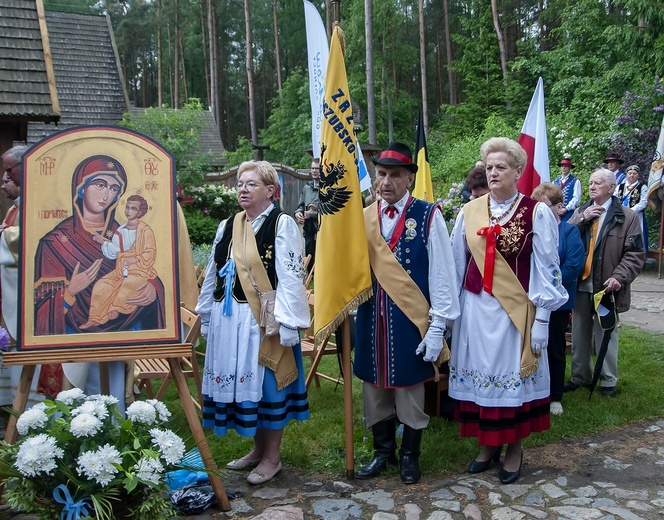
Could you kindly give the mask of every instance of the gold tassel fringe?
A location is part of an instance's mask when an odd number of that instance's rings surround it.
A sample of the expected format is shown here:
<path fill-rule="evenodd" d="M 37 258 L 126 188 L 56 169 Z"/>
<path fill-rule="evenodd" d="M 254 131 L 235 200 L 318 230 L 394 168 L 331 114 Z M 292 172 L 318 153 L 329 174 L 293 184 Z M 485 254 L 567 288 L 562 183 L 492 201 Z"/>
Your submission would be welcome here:
<path fill-rule="evenodd" d="M 315 333 L 314 342 L 316 348 L 320 348 L 325 340 L 331 336 L 339 325 L 349 316 L 351 312 L 355 310 L 363 303 L 369 300 L 373 294 L 373 289 L 370 287 L 359 294 L 343 307 L 334 319 Z"/>

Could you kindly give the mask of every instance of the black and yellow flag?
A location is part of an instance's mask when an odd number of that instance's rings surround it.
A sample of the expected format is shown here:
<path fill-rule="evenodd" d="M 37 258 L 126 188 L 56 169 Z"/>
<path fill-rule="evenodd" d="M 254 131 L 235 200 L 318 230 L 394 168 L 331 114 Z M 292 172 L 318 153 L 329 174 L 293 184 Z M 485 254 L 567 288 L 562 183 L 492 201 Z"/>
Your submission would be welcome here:
<path fill-rule="evenodd" d="M 428 202 L 433 202 L 433 190 L 430 169 L 426 147 L 426 140 L 423 119 L 423 109 L 420 105 L 418 121 L 415 154 L 416 162 L 418 166 L 418 170 L 416 174 L 415 183 L 412 193 L 412 196 Z"/>
<path fill-rule="evenodd" d="M 326 76 L 321 137 L 321 170 L 319 196 L 320 227 L 318 231 L 314 277 L 315 313 L 315 340 L 317 344 L 328 337 L 348 315 L 371 296 L 371 274 L 363 214 L 363 207 L 359 181 L 352 109 L 341 42 L 343 34 L 337 25 L 332 36 Z"/>

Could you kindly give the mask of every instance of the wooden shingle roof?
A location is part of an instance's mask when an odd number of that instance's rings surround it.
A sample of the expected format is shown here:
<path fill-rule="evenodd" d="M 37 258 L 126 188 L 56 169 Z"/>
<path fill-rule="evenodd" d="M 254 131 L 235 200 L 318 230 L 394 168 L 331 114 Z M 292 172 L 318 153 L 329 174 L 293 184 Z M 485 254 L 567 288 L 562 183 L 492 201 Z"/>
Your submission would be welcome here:
<path fill-rule="evenodd" d="M 55 131 L 79 125 L 117 125 L 128 108 L 128 101 L 121 74 L 111 26 L 107 16 L 46 11 L 46 22 L 48 29 L 57 89 L 61 110 L 61 119 L 57 126 L 40 124 L 29 124 L 28 142 L 35 142 Z"/>
<path fill-rule="evenodd" d="M 44 14 L 42 0 L 0 0 L 0 119 L 20 121 L 30 120 L 49 121 L 57 121 L 59 116 L 58 98 L 55 89 L 49 46 L 49 40 L 43 18 Z"/>

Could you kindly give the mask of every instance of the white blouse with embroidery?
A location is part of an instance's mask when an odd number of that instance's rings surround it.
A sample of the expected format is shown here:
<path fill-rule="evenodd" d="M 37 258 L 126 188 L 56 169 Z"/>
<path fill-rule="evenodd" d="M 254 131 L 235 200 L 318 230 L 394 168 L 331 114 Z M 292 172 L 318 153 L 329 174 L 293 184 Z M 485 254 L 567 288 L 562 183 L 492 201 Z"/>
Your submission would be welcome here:
<path fill-rule="evenodd" d="M 222 238 L 226 224 L 232 222 L 232 217 L 219 225 L 206 271 L 206 275 L 196 309 L 202 319 L 202 334 L 207 340 L 207 345 L 202 387 L 203 394 L 211 397 L 214 401 L 223 403 L 248 401 L 259 402 L 262 396 L 262 384 L 265 367 L 258 364 L 258 355 L 261 339 L 260 329 L 248 303 L 239 303 L 233 299 L 231 316 L 222 316 L 223 301 L 215 302 L 213 294 L 215 288 L 216 266 L 214 259 L 215 247 Z M 310 316 L 306 292 L 303 282 L 306 272 L 303 262 L 303 245 L 300 231 L 293 217 L 283 214 L 278 218 L 275 242 L 275 267 L 278 280 L 274 314 L 277 322 L 289 328 L 303 329 L 309 326 Z M 275 206 L 270 205 L 264 212 L 251 222 L 255 234 Z"/>
<path fill-rule="evenodd" d="M 546 398 L 550 391 L 549 369 L 546 352 L 538 358 L 539 368 L 534 374 L 526 378 L 520 378 L 521 335 L 497 299 L 483 290 L 478 295 L 463 289 L 463 285 L 469 252 L 465 240 L 466 232 L 463 208 L 456 219 L 452 247 L 461 295 L 461 317 L 454 323 L 452 354 L 450 365 L 449 395 L 455 399 L 474 402 L 480 406 L 503 407 L 517 407 L 526 402 Z M 534 211 L 532 247 L 528 296 L 537 309 L 537 316 L 548 320 L 549 311 L 555 310 L 567 301 L 568 294 L 562 285 L 558 254 L 558 227 L 551 210 L 539 202 Z M 491 213 L 503 222 L 512 216 L 505 213 L 513 199 L 501 204 L 491 199 Z"/>

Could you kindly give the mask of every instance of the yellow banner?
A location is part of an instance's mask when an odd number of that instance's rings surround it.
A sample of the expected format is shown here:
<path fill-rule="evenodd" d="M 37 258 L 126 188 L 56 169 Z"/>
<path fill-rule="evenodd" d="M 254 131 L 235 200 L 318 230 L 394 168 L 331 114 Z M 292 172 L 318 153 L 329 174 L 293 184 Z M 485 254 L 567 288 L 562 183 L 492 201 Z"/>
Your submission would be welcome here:
<path fill-rule="evenodd" d="M 321 137 L 321 171 L 319 197 L 320 226 L 318 231 L 314 277 L 315 311 L 315 338 L 316 344 L 327 338 L 348 315 L 371 296 L 371 275 L 363 212 L 362 196 L 360 191 L 352 109 L 341 42 L 343 35 L 339 27 L 335 27 L 331 42 L 326 78 Z"/>
<path fill-rule="evenodd" d="M 423 122 L 422 108 L 420 107 L 416 145 L 415 156 L 418 169 L 415 179 L 415 184 L 412 193 L 413 197 L 429 202 L 433 202 L 434 198 L 433 191 L 430 168 L 427 155 L 426 146 L 426 140 Z"/>

